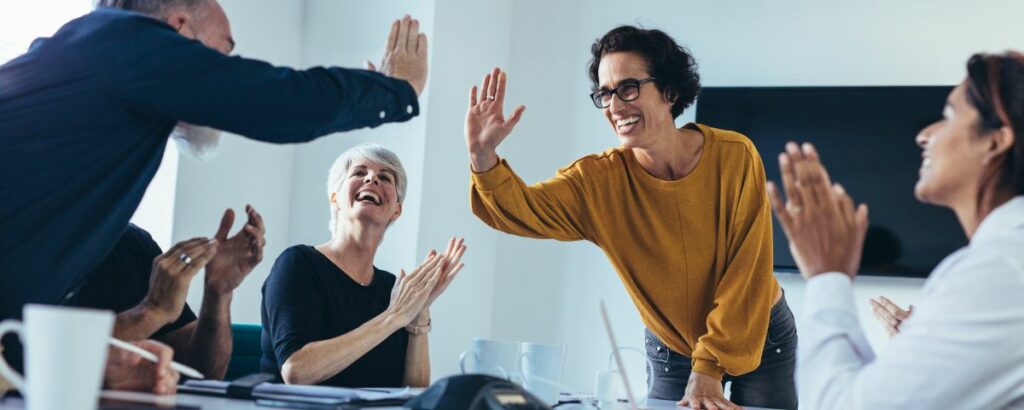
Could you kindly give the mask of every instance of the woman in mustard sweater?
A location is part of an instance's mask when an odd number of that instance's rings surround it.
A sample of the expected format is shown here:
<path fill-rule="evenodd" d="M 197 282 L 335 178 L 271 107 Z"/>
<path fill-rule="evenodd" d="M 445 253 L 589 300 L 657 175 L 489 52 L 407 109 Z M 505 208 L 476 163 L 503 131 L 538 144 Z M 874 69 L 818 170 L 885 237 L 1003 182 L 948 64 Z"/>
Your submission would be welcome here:
<path fill-rule="evenodd" d="M 515 235 L 566 241 L 589 240 L 600 247 L 613 265 L 644 320 L 648 355 L 654 365 L 650 398 L 677 400 L 696 409 L 727 409 L 739 405 L 795 409 L 797 402 L 794 381 L 796 331 L 793 316 L 773 275 L 771 217 L 762 162 L 752 143 L 741 134 L 694 123 L 677 128 L 673 121 L 693 102 L 699 89 L 699 77 L 693 57 L 664 32 L 624 26 L 612 30 L 593 44 L 589 73 L 595 91 L 590 95 L 617 135 L 622 146 L 579 159 L 547 181 L 528 187 L 496 153 L 496 149 L 520 119 L 526 107 L 519 106 L 507 120 L 503 114 L 506 74 L 496 68 L 485 77 L 481 89 L 471 88 L 465 131 L 473 171 L 471 197 L 473 212 L 491 227 Z M 732 380 L 730 401 L 723 396 L 723 383 Z"/>

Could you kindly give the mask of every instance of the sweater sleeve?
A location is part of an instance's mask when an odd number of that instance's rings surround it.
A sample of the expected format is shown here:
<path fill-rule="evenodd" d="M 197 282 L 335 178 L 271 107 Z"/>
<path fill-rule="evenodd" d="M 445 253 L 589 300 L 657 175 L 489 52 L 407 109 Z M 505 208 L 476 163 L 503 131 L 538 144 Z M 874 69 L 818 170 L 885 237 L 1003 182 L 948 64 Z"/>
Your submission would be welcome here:
<path fill-rule="evenodd" d="M 588 238 L 587 231 L 582 216 L 584 204 L 582 185 L 579 180 L 578 169 L 571 167 L 560 170 L 556 176 L 544 182 L 528 186 L 514 173 L 505 160 L 501 160 L 498 165 L 486 172 L 472 174 L 471 204 L 474 214 L 492 228 L 511 234 L 526 237 L 574 241 Z"/>
<path fill-rule="evenodd" d="M 754 370 L 759 365 L 769 323 L 771 307 L 776 290 L 773 274 L 773 245 L 771 211 L 765 189 L 765 175 L 760 158 L 754 150 L 749 153 L 745 171 L 737 183 L 739 192 L 733 205 L 732 225 L 729 230 L 727 266 L 715 290 L 714 306 L 706 318 L 707 332 L 698 338 L 692 357 L 692 366 L 694 371 L 720 378 L 725 373 L 740 375 Z"/>
<path fill-rule="evenodd" d="M 212 127 L 262 141 L 278 143 L 303 142 L 331 133 L 409 120 L 419 114 L 416 92 L 408 82 L 365 70 L 317 67 L 305 70 L 277 67 L 262 61 L 235 56 L 228 56 L 180 35 L 160 21 L 141 17 L 122 19 L 108 29 L 107 36 L 132 38 L 131 46 L 113 54 L 119 68 L 109 76 L 116 92 L 116 97 L 127 109 L 161 118 Z"/>

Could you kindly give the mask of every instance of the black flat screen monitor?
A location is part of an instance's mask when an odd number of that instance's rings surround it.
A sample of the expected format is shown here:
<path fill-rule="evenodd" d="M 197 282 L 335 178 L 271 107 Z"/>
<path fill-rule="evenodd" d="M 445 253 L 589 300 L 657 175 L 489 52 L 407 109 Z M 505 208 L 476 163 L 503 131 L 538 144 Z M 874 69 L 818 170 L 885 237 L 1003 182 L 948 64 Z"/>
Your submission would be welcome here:
<path fill-rule="evenodd" d="M 926 277 L 943 258 L 968 242 L 951 210 L 918 202 L 913 193 L 921 161 L 921 149 L 915 144 L 915 137 L 921 129 L 940 118 L 945 101 L 952 86 L 894 86 L 889 87 L 707 87 L 702 90 L 696 105 L 696 121 L 714 127 L 738 131 L 752 140 L 762 157 L 768 179 L 781 184 L 777 157 L 787 141 L 811 142 L 816 146 L 833 180 L 842 183 L 855 201 L 869 204 L 870 225 L 859 274 L 893 276 Z M 774 264 L 778 271 L 795 271 L 796 267 L 785 236 L 775 219 L 774 234 Z"/>

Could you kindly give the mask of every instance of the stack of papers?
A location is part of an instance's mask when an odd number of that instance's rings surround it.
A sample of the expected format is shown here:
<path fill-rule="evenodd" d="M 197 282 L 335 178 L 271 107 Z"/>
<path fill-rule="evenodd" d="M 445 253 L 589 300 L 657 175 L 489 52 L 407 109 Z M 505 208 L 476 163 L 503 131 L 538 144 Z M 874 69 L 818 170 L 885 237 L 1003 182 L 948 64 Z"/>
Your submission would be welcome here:
<path fill-rule="evenodd" d="M 407 400 L 412 398 L 423 389 L 399 388 L 346 388 L 321 386 L 292 385 L 272 383 L 263 383 L 255 387 L 252 394 L 254 398 L 272 400 L 324 404 L 339 404 Z M 203 380 L 189 380 L 184 385 L 179 387 L 179 392 L 204 394 L 225 395 L 230 382 Z"/>

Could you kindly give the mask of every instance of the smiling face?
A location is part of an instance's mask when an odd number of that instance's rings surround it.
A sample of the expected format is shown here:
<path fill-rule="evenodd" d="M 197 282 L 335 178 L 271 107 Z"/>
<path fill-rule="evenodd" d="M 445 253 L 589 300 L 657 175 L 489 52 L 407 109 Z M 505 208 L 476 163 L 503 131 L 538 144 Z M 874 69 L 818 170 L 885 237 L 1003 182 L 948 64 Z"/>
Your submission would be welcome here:
<path fill-rule="evenodd" d="M 648 82 L 640 86 L 638 97 L 631 101 L 623 101 L 617 96 L 613 96 L 608 107 L 603 109 L 604 114 L 609 123 L 618 136 L 623 148 L 645 148 L 653 146 L 658 135 L 666 131 L 675 129 L 674 120 L 671 112 L 672 104 L 658 89 L 654 82 Z M 607 54 L 601 58 L 598 69 L 599 89 L 610 90 L 618 87 L 625 82 L 643 80 L 650 77 L 646 61 L 641 55 L 631 52 L 616 52 Z"/>
<path fill-rule="evenodd" d="M 980 126 L 980 116 L 978 110 L 968 101 L 966 84 L 962 83 L 952 91 L 943 110 L 943 118 L 920 132 L 915 140 L 922 149 L 922 162 L 914 192 L 918 200 L 927 203 L 948 206 L 974 201 L 979 191 L 986 157 L 990 156 L 990 139 L 985 137 Z"/>
<path fill-rule="evenodd" d="M 396 184 L 396 172 L 384 165 L 364 158 L 357 158 L 352 163 L 336 191 L 331 195 L 330 200 L 339 220 L 357 220 L 368 223 L 386 226 L 395 221 L 401 215 L 401 205 Z"/>

